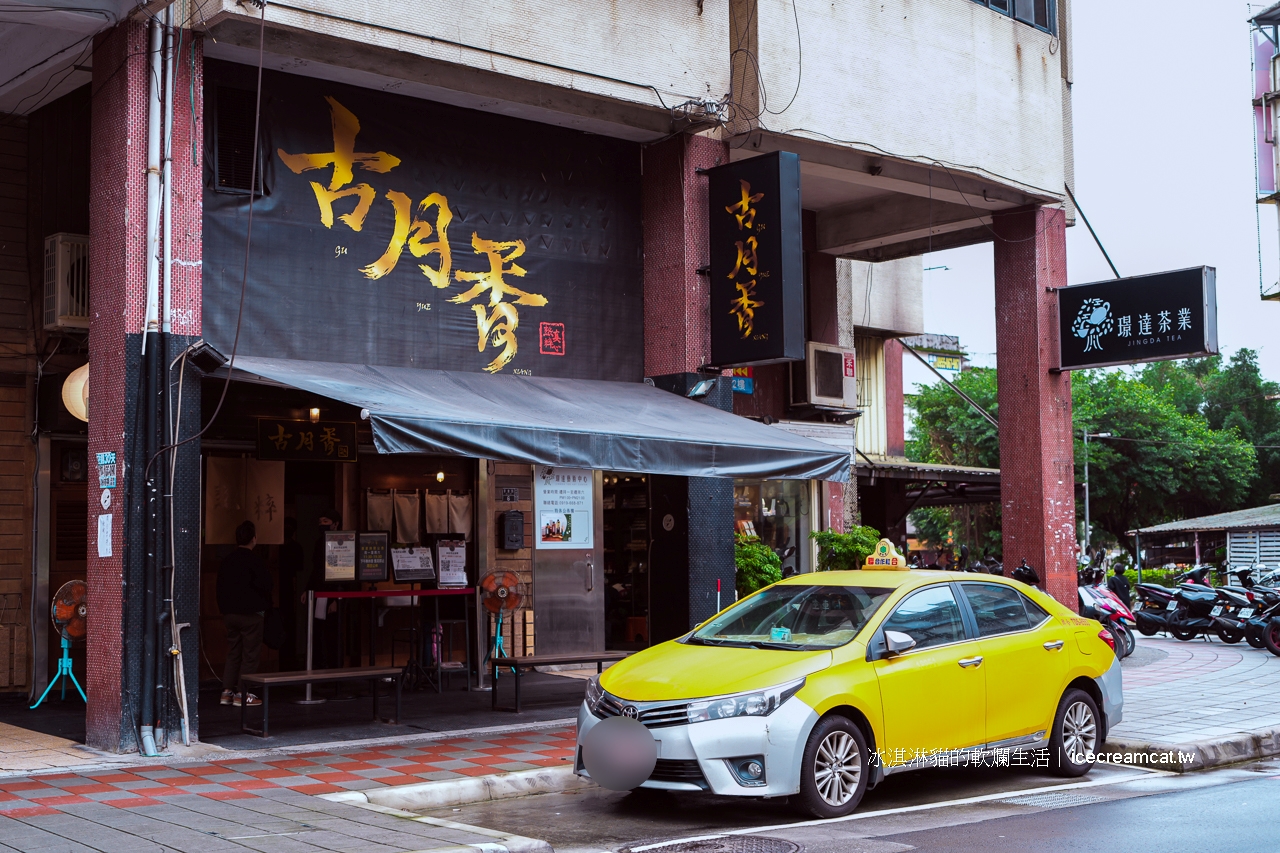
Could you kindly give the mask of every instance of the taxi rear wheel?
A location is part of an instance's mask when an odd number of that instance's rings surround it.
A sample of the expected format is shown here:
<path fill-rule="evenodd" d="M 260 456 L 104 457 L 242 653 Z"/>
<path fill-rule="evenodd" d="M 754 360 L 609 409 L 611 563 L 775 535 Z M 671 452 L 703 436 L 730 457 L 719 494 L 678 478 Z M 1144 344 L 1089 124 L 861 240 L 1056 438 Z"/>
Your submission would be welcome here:
<path fill-rule="evenodd" d="M 1082 776 L 1090 771 L 1095 763 L 1091 755 L 1099 749 L 1100 717 L 1094 699 L 1082 690 L 1072 688 L 1064 693 L 1055 718 L 1049 748 L 1051 768 L 1056 775 L 1068 777 Z"/>
<path fill-rule="evenodd" d="M 802 810 L 819 818 L 830 818 L 848 815 L 857 808 L 866 790 L 869 771 L 868 749 L 863 734 L 853 722 L 843 716 L 831 716 L 819 721 L 808 738 L 802 760 L 799 804 Z"/>

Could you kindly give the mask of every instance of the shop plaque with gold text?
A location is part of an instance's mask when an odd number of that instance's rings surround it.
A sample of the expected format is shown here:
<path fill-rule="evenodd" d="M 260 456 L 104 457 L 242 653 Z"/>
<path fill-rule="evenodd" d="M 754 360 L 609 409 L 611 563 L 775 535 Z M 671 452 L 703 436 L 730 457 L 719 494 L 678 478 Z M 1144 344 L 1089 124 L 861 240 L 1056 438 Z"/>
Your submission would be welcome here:
<path fill-rule="evenodd" d="M 790 152 L 776 152 L 709 169 L 710 302 L 711 364 L 722 367 L 768 364 L 805 358 L 804 327 L 803 261 L 799 157 Z"/>
<path fill-rule="evenodd" d="M 357 453 L 357 432 L 355 423 L 322 421 L 314 423 L 307 420 L 293 420 L 270 418 L 258 418 L 258 455 L 261 460 L 341 462 L 355 462 Z"/>

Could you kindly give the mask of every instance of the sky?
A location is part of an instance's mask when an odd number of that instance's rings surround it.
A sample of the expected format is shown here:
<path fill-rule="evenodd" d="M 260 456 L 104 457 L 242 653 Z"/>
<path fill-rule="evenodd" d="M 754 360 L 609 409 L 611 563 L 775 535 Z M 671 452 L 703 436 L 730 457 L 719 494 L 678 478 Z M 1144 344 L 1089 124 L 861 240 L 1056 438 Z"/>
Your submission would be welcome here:
<path fill-rule="evenodd" d="M 1247 4 L 1233 0 L 1170 0 L 1157 4 L 1077 0 L 1073 3 L 1075 195 L 1122 276 L 1205 265 L 1216 267 L 1220 348 L 1225 355 L 1245 346 L 1259 351 L 1263 375 L 1280 380 L 1280 303 L 1259 300 L 1259 235 L 1255 214 L 1251 52 Z M 928 332 L 960 335 L 962 345 L 974 355 L 995 352 L 992 245 L 987 244 L 925 255 L 924 320 Z M 1069 285 L 1114 277 L 1081 220 L 1067 232 Z M 1280 274 L 1280 239 L 1274 206 L 1261 206 L 1262 277 L 1269 289 Z M 907 364 L 906 386 L 928 380 Z"/>

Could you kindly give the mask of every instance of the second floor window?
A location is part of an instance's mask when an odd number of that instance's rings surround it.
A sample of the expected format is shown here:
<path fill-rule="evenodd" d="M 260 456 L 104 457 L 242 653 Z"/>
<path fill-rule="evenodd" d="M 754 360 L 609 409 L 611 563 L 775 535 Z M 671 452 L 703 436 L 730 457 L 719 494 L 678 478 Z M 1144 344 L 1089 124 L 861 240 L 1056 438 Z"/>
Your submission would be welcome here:
<path fill-rule="evenodd" d="M 976 2 L 1002 14 L 1010 16 L 1051 34 L 1056 34 L 1056 0 L 973 0 Z"/>

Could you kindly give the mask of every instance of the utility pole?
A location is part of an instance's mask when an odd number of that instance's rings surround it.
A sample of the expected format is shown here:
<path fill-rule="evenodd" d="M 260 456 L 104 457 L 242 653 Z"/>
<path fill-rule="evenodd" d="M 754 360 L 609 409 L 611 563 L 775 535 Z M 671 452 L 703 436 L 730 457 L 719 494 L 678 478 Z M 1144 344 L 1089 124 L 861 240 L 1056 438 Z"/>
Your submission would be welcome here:
<path fill-rule="evenodd" d="M 1090 438 L 1109 438 L 1113 435 L 1109 432 L 1091 434 L 1083 429 L 1084 457 L 1084 549 L 1090 547 L 1091 539 L 1090 507 L 1089 468 L 1088 445 Z"/>

